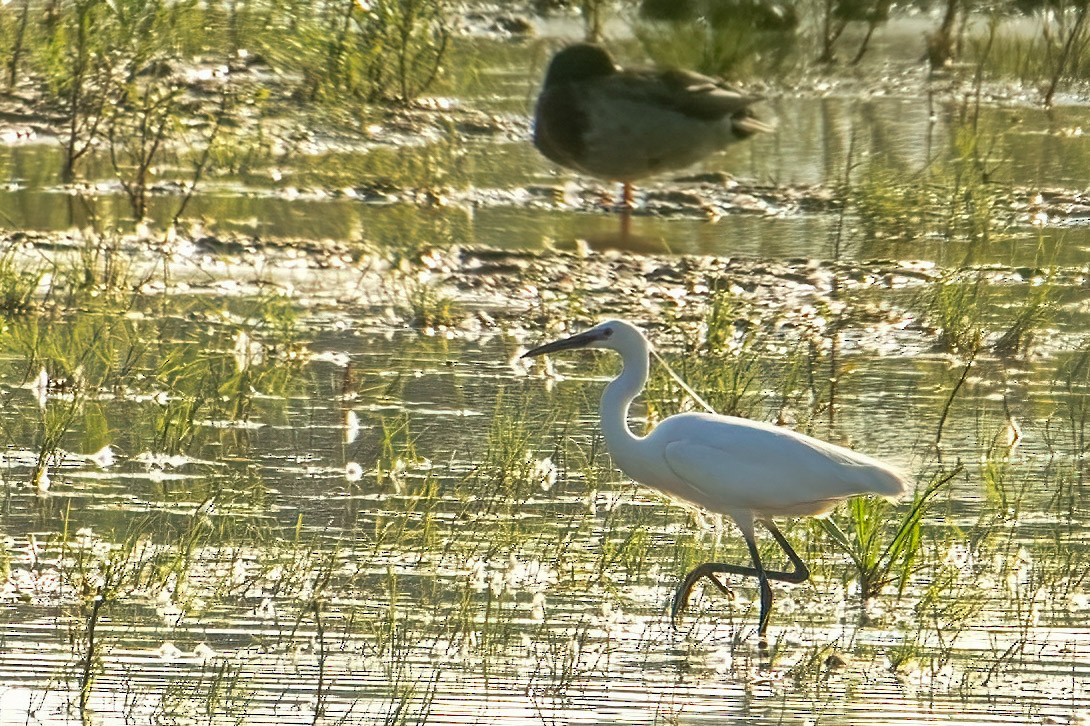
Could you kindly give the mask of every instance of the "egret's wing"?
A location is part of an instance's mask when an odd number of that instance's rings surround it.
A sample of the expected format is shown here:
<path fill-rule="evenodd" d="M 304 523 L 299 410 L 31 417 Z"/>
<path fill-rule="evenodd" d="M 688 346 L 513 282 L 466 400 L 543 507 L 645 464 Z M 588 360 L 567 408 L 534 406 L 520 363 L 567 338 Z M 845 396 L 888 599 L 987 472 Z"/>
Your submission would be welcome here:
<path fill-rule="evenodd" d="M 693 491 L 696 503 L 715 510 L 748 510 L 764 516 L 815 514 L 826 511 L 842 498 L 870 492 L 895 496 L 904 489 L 904 479 L 890 467 L 846 449 L 795 434 L 787 430 L 780 432 L 772 428 L 747 428 L 732 426 L 729 434 L 714 441 L 675 440 L 664 447 L 664 458 L 671 471 Z"/>

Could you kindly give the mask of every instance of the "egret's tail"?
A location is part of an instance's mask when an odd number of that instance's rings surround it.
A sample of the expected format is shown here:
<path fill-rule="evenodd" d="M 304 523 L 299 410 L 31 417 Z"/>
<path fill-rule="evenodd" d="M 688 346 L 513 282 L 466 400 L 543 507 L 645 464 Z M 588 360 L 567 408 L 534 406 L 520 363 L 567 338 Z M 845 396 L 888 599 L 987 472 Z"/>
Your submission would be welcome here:
<path fill-rule="evenodd" d="M 910 478 L 898 469 L 883 462 L 877 462 L 876 472 L 879 476 L 874 477 L 871 483 L 873 487 L 871 493 L 893 500 L 899 499 L 911 490 L 912 482 Z"/>

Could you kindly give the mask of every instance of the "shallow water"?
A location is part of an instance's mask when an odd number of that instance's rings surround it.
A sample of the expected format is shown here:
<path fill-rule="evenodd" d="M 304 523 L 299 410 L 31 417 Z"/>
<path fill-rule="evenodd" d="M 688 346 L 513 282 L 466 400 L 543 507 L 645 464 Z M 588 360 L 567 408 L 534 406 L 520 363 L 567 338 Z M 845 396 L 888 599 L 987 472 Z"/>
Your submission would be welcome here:
<path fill-rule="evenodd" d="M 768 652 L 757 648 L 753 583 L 735 581 L 733 600 L 706 588 L 676 632 L 667 617 L 674 586 L 691 565 L 710 559 L 745 562 L 746 550 L 737 534 L 631 483 L 612 468 L 596 432 L 595 401 L 616 364 L 573 355 L 556 361 L 554 376 L 512 360 L 546 335 L 544 320 L 595 318 L 614 284 L 558 300 L 509 284 L 507 297 L 445 282 L 434 266 L 379 274 L 353 254 L 363 239 L 384 248 L 461 245 L 515 249 L 615 247 L 616 217 L 588 201 L 606 186 L 557 174 L 523 141 L 475 140 L 462 144 L 449 204 L 419 206 L 400 194 L 365 202 L 324 185 L 321 167 L 361 163 L 376 179 L 391 173 L 388 147 L 308 160 L 276 182 L 261 174 L 211 181 L 190 209 L 212 232 L 349 242 L 345 256 L 302 250 L 241 250 L 211 241 L 159 258 L 146 240 L 122 247 L 138 279 L 171 269 L 131 303 L 88 297 L 75 312 L 10 317 L 0 364 L 5 582 L 0 590 L 0 724 L 75 722 L 91 620 L 98 649 L 86 713 L 94 723 L 187 723 L 1082 723 L 1090 719 L 1086 485 L 1085 228 L 1078 218 L 1033 225 L 1028 212 L 973 258 L 989 275 L 991 343 L 1035 289 L 1033 268 L 1056 266 L 1055 305 L 1028 356 L 1002 357 L 984 351 L 959 386 L 966 359 L 937 350 L 926 318 L 928 279 L 828 292 L 817 269 L 798 262 L 772 286 L 762 277 L 723 273 L 742 302 L 776 317 L 752 352 L 763 366 L 747 412 L 851 445 L 903 467 L 921 483 L 963 465 L 924 515 L 918 556 L 906 577 L 864 605 L 850 562 L 817 523 L 786 523 L 785 531 L 815 573 L 804 586 L 777 585 Z M 728 169 L 753 188 L 836 184 L 855 134 L 858 153 L 892 156 L 915 169 L 948 152 L 956 107 L 921 97 L 874 95 L 862 100 L 834 95 L 771 98 L 779 131 L 709 160 L 707 170 Z M 766 209 L 720 217 L 637 214 L 626 262 L 643 252 L 740 257 L 771 268 L 797 258 L 831 259 L 838 220 L 836 210 Z M 1055 131 L 1077 127 L 1086 109 L 1072 105 L 1049 113 L 995 106 L 986 123 L 1020 125 L 1002 153 L 1011 189 L 1077 187 L 1090 141 Z M 84 202 L 58 183 L 55 147 L 27 144 L 5 150 L 0 169 L 9 181 L 0 203 L 12 227 L 56 231 L 87 224 Z M 643 284 L 620 312 L 656 323 L 651 334 L 677 369 L 695 374 L 674 325 L 707 313 L 687 278 L 672 287 L 669 255 L 651 293 Z M 894 259 L 960 264 L 965 250 L 940 239 L 872 239 L 850 232 L 839 247 L 842 260 Z M 404 288 L 431 278 L 457 304 L 456 325 L 411 326 Z M 503 96 L 481 101 L 514 114 L 532 82 L 503 68 Z M 59 274 L 82 249 L 71 244 L 19 250 Z M 33 481 L 47 433 L 74 411 L 48 458 L 49 486 Z M 108 187 L 94 195 L 98 215 L 124 215 L 124 200 Z M 789 402 L 779 406 L 792 360 L 818 384 L 794 384 Z M 447 148 L 437 142 L 403 150 L 422 168 Z M 840 304 L 851 310 L 839 332 L 816 321 Z M 669 410 L 678 394 L 656 378 L 653 404 Z M 835 376 L 836 416 L 818 406 Z M 834 371 L 827 347 L 835 337 L 841 353 Z M 904 503 L 882 515 L 893 521 L 909 508 Z"/>
<path fill-rule="evenodd" d="M 764 102 L 762 112 L 777 123 L 777 131 L 730 147 L 683 175 L 725 171 L 742 183 L 737 187 L 712 183 L 692 190 L 704 202 L 687 209 L 646 205 L 645 194 L 667 192 L 672 185 L 660 179 L 639 186 L 632 240 L 617 240 L 617 215 L 600 205 L 618 189 L 552 168 L 528 143 L 527 108 L 499 112 L 510 119 L 520 139 L 446 137 L 407 146 L 363 145 L 357 150 L 305 154 L 277 168 L 275 177 L 263 172 L 205 180 L 184 219 L 203 220 L 218 232 L 270 237 L 376 241 L 381 244 L 404 244 L 408 234 L 459 244 L 539 249 L 546 244 L 584 237 L 596 246 L 619 246 L 641 251 L 749 256 L 828 257 L 835 214 L 809 214 L 774 189 L 833 188 L 842 182 L 846 161 L 863 166 L 875 159 L 926 186 L 929 166 L 954 154 L 954 136 L 968 107 L 967 90 L 951 90 L 949 81 L 915 79 L 915 88 L 929 89 L 934 97 L 886 93 L 860 98 L 858 93 L 779 95 Z M 978 126 L 982 144 L 988 144 L 995 182 L 1024 211 L 1011 233 L 1022 237 L 1025 252 L 1012 259 L 1005 246 L 977 260 L 1019 265 L 1032 263 L 1040 228 L 1029 223 L 1038 190 L 1082 189 L 1090 156 L 1090 136 L 1082 133 L 1085 105 L 1066 105 L 1047 111 L 1031 107 L 983 106 Z M 0 177 L 7 180 L 0 199 L 8 227 L 59 230 L 89 225 L 91 208 L 100 221 L 125 220 L 128 204 L 105 163 L 88 165 L 91 190 L 60 183 L 61 152 L 54 141 L 8 147 L 0 158 Z M 921 239 L 876 245 L 862 236 L 847 240 L 840 252 L 848 260 L 879 256 L 938 259 L 940 244 L 920 249 Z M 1055 220 L 1047 236 L 1063 240 L 1059 264 L 1077 264 L 1084 255 L 1087 213 Z M 148 215 L 155 221 L 169 218 L 177 204 L 178 189 L 166 184 L 154 187 Z M 440 200 L 421 203 L 421 194 L 440 184 Z M 490 97 L 477 103 L 485 110 L 505 105 Z M 710 223 L 707 209 L 720 210 Z"/>
<path fill-rule="evenodd" d="M 671 631 L 665 611 L 687 546 L 741 560 L 745 552 L 728 528 L 720 545 L 679 508 L 617 477 L 601 459 L 590 470 L 578 462 L 595 441 L 589 410 L 601 383 L 580 375 L 588 360 L 557 363 L 569 377 L 547 394 L 540 379 L 517 373 L 506 363 L 515 344 L 503 336 L 447 341 L 362 328 L 367 310 L 303 317 L 310 351 L 337 356 L 298 366 L 286 391 L 256 398 L 246 427 L 201 423 L 187 455 L 157 462 L 149 435 L 159 405 L 132 392 L 97 403 L 101 424 L 75 426 L 61 448 L 83 454 L 109 443 L 117 459 L 105 467 L 67 455 L 45 496 L 26 487 L 30 461 L 18 452 L 34 438 L 10 427 L 14 419 L 34 420 L 38 407 L 31 390 L 8 388 L 5 523 L 10 561 L 0 698 L 5 723 L 21 722 L 28 699 L 41 722 L 62 722 L 73 679 L 79 548 L 137 529 L 158 546 L 177 542 L 196 525 L 198 545 L 183 580 L 131 585 L 112 605 L 98 635 L 107 649 L 91 703 L 98 718 L 199 719 L 210 708 L 216 723 L 237 715 L 248 723 L 311 721 L 320 693 L 326 717 L 372 723 L 403 707 L 432 723 L 565 721 L 651 723 L 704 721 L 867 723 L 934 721 L 968 723 L 1081 718 L 1090 706 L 1086 691 L 1090 637 L 1083 625 L 1090 604 L 1080 583 L 1090 526 L 1077 499 L 1073 515 L 1052 499 L 1082 487 L 1055 474 L 1071 451 L 1042 441 L 1046 425 L 1057 427 L 1059 396 L 1042 386 L 1025 388 L 1010 402 L 1026 440 L 1007 458 L 1009 497 L 1019 496 L 1017 518 L 992 520 L 996 507 L 983 494 L 973 459 L 1003 420 L 989 385 L 981 381 L 952 414 L 943 451 L 970 464 L 927 519 L 923 566 L 900 598 L 889 591 L 870 607 L 872 622 L 863 626 L 847 568 L 816 529 L 795 523 L 789 535 L 815 568 L 813 584 L 779 587 L 769 656 L 755 648 L 753 591 L 741 582 L 732 602 L 707 592 L 680 634 Z M 941 392 L 933 385 L 950 371 L 946 360 L 890 358 L 845 377 L 840 425 L 860 448 L 924 475 Z M 534 460 L 551 452 L 561 471 L 548 490 L 530 476 L 489 471 L 486 449 L 524 444 Z M 383 427 L 411 431 L 395 449 L 414 452 L 396 476 L 376 474 L 397 466 L 382 449 Z M 181 321 L 171 336 L 200 342 L 209 334 L 206 324 Z M 64 516 L 75 545 L 60 553 L 57 524 Z M 345 394 L 342 355 L 352 362 L 355 393 Z M 638 560 L 627 561 L 615 548 L 635 536 Z M 550 421 L 556 408 L 577 413 L 574 426 Z M 492 433 L 498 405 L 511 438 Z M 987 542 L 971 555 L 960 547 L 987 532 Z M 312 614 L 316 596 L 321 605 L 321 636 Z M 1045 381 L 1052 363 L 1025 376 Z M 940 587 L 937 602 L 924 605 L 931 587 Z M 905 655 L 894 672 L 887 660 Z"/>

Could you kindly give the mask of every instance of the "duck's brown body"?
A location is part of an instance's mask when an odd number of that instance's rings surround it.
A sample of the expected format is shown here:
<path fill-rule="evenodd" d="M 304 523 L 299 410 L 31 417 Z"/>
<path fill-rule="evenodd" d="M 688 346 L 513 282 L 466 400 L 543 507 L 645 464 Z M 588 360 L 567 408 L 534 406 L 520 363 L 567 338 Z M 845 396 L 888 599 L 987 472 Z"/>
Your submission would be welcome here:
<path fill-rule="evenodd" d="M 535 112 L 534 144 L 547 158 L 561 165 L 595 177 L 628 183 L 657 173 L 688 167 L 730 143 L 771 128 L 754 117 L 749 107 L 759 98 L 740 94 L 709 77 L 681 70 L 651 71 L 617 69 L 604 49 L 587 43 L 566 47 L 552 59 Z"/>

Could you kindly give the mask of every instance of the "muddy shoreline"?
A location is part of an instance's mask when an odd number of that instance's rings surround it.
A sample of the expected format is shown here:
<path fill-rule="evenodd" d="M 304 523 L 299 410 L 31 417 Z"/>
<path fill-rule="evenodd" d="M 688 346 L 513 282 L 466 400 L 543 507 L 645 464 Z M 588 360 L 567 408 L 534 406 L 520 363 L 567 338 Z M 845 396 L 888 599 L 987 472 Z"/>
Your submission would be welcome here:
<path fill-rule="evenodd" d="M 818 259 L 767 260 L 696 255 L 636 254 L 615 250 L 535 251 L 474 247 L 427 247 L 414 256 L 392 260 L 387 252 L 364 245 L 324 240 L 173 236 L 170 240 L 130 235 L 113 239 L 113 251 L 125 255 L 139 295 L 288 295 L 302 312 L 340 310 L 364 329 L 416 329 L 423 334 L 471 339 L 503 332 L 524 343 L 613 316 L 629 317 L 651 328 L 663 349 L 684 349 L 700 330 L 717 295 L 726 294 L 737 307 L 737 330 L 760 330 L 766 339 L 789 344 L 837 335 L 843 352 L 895 356 L 942 354 L 941 332 L 925 313 L 927 291 L 947 274 L 932 262 L 921 260 L 834 261 Z M 43 269 L 75 259 L 88 242 L 83 233 L 8 232 L 0 236 L 0 246 L 15 252 L 32 269 Z M 1013 291 L 1039 284 L 1045 276 L 1059 288 L 1080 290 L 1087 284 L 1085 272 L 990 265 L 963 271 L 990 285 Z M 451 310 L 446 322 L 422 320 L 411 299 L 422 290 Z M 39 294 L 46 301 L 65 297 L 43 286 Z M 169 286 L 150 270 L 166 270 Z M 1047 339 L 1034 349 L 1037 354 L 1048 352 Z"/>

